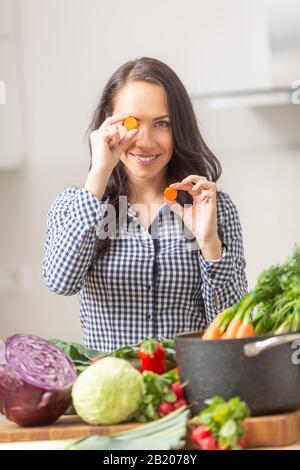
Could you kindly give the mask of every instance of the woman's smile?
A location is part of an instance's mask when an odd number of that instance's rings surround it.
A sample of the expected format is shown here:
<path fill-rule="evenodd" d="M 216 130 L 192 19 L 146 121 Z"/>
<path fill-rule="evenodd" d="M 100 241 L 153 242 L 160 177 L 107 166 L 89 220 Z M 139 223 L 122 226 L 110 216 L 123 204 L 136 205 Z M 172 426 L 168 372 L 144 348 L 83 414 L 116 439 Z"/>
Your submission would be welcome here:
<path fill-rule="evenodd" d="M 130 156 L 139 164 L 145 166 L 149 166 L 155 162 L 160 155 L 161 154 L 149 154 L 131 153 L 130 151 Z"/>

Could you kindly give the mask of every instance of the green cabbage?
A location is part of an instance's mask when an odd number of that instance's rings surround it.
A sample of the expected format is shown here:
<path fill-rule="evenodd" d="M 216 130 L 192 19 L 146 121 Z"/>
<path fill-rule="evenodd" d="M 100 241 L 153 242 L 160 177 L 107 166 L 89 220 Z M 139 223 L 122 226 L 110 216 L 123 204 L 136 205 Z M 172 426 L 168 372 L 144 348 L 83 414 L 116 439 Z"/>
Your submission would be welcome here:
<path fill-rule="evenodd" d="M 143 382 L 142 375 L 128 362 L 122 359 L 111 357 L 107 357 L 97 361 L 80 374 L 72 388 L 72 396 L 74 407 L 78 415 L 86 422 L 93 425 L 104 425 L 120 423 L 131 418 L 138 409 L 142 399 L 143 393 Z"/>

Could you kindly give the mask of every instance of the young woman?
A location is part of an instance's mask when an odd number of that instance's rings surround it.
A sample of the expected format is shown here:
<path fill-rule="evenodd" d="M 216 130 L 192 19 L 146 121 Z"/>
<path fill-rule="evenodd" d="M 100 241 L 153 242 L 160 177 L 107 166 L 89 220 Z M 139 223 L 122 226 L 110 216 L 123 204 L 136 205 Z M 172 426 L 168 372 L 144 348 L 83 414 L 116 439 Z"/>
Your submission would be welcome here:
<path fill-rule="evenodd" d="M 91 156 L 89 172 L 83 188 L 69 186 L 57 197 L 48 214 L 47 236 L 43 266 L 43 277 L 50 290 L 63 295 L 80 294 L 80 317 L 86 346 L 104 351 L 111 351 L 124 345 L 137 342 L 147 337 L 162 337 L 173 338 L 178 332 L 204 329 L 218 312 L 240 299 L 247 291 L 242 235 L 237 209 L 227 194 L 217 190 L 216 183 L 221 173 L 221 166 L 200 135 L 192 105 L 185 89 L 178 77 L 167 65 L 156 59 L 145 57 L 124 63 L 111 77 L 105 87 L 88 131 Z M 177 200 L 169 202 L 163 195 L 167 185 L 177 189 Z M 128 131 L 123 122 L 130 116 L 137 120 L 137 129 Z"/>

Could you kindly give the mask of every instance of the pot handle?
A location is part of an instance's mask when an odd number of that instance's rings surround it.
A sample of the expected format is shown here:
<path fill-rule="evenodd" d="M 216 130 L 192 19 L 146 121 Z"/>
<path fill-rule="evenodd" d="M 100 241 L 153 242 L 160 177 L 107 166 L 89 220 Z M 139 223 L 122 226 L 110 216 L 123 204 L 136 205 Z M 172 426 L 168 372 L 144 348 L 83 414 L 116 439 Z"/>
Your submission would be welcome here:
<path fill-rule="evenodd" d="M 251 357 L 255 356 L 268 349 L 296 340 L 300 340 L 300 334 L 288 334 L 282 335 L 276 337 L 272 337 L 268 339 L 249 343 L 245 344 L 243 348 L 244 353 L 247 357 Z"/>

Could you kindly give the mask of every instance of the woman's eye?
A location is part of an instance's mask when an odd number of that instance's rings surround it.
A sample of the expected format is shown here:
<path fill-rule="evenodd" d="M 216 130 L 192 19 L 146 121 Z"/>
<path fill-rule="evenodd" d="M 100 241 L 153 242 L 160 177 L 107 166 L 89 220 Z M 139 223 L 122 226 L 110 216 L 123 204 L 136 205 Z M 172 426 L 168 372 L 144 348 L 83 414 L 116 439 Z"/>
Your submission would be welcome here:
<path fill-rule="evenodd" d="M 158 124 L 162 124 L 158 127 L 169 127 L 170 123 L 167 121 L 158 121 L 157 125 Z"/>

